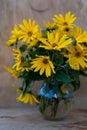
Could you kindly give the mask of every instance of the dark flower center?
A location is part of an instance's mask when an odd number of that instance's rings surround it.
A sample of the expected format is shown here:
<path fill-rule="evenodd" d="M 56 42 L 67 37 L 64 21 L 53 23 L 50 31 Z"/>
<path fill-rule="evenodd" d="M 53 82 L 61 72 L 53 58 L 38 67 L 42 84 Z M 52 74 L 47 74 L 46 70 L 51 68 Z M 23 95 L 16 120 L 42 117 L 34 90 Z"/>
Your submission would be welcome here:
<path fill-rule="evenodd" d="M 30 31 L 28 31 L 28 36 L 31 37 L 33 33 Z"/>
<path fill-rule="evenodd" d="M 67 28 L 63 29 L 67 32 L 69 32 L 69 28 Z"/>
<path fill-rule="evenodd" d="M 56 42 L 55 44 L 54 42 L 52 46 L 53 47 L 57 46 Z"/>
<path fill-rule="evenodd" d="M 48 59 L 44 58 L 43 61 L 44 64 L 48 64 L 49 63 Z"/>
<path fill-rule="evenodd" d="M 81 52 L 76 52 L 75 55 L 77 58 L 81 56 Z"/>
<path fill-rule="evenodd" d="M 67 22 L 64 22 L 63 25 L 68 25 Z"/>

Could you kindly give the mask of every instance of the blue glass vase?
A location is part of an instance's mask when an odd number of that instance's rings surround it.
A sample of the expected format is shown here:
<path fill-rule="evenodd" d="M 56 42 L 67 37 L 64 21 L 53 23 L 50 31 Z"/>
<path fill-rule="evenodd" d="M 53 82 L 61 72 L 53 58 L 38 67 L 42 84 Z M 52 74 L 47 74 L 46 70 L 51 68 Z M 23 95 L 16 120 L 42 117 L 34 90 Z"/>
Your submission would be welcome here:
<path fill-rule="evenodd" d="M 45 119 L 52 120 L 61 120 L 65 118 L 71 110 L 72 108 L 73 99 L 73 95 L 71 91 L 67 86 L 66 88 L 66 92 L 67 93 L 63 94 L 60 92 L 58 86 L 59 88 L 59 84 L 56 88 L 55 85 L 55 83 L 53 83 L 47 84 L 46 82 L 44 83 L 43 83 L 38 93 L 39 101 L 40 101 L 39 108 L 40 113 L 42 114 Z M 56 89 L 57 87 L 57 91 Z"/>

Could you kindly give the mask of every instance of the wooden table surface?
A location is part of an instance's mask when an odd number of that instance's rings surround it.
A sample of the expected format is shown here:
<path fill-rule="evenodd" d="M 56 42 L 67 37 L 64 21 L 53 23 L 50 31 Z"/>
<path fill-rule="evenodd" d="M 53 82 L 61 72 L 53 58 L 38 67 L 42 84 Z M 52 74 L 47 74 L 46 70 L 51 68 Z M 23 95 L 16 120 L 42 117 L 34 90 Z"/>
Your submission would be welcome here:
<path fill-rule="evenodd" d="M 0 130 L 87 130 L 87 109 L 75 109 L 71 112 L 69 114 L 67 118 L 61 121 L 50 121 L 43 119 L 42 115 L 39 112 L 35 107 L 31 107 L 27 108 L 25 107 L 23 108 L 19 108 L 11 109 L 13 108 L 5 109 L 0 109 Z"/>

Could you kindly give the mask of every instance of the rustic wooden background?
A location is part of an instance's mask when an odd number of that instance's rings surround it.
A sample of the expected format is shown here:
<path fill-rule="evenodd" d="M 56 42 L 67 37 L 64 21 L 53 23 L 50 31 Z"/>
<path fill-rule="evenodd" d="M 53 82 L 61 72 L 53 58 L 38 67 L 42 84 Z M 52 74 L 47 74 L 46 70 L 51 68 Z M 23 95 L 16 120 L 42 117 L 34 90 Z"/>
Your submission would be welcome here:
<path fill-rule="evenodd" d="M 8 39 L 8 37 L 10 34 L 10 32 L 14 25 L 15 24 L 21 23 L 24 18 L 26 19 L 31 18 L 32 18 L 37 21 L 37 22 L 43 29 L 43 20 L 47 20 L 45 21 L 51 20 L 54 14 L 65 13 L 68 11 L 72 11 L 71 12 L 76 14 L 77 18 L 76 24 L 78 24 L 84 28 L 82 29 L 87 29 L 87 1 L 85 0 L 0 0 L 0 107 L 9 107 L 24 106 L 20 103 L 17 103 L 15 99 L 17 95 L 14 89 L 13 87 L 12 89 L 12 84 L 16 83 L 16 82 L 8 73 L 4 68 L 5 65 L 10 65 L 11 63 L 11 50 L 7 48 L 5 44 Z M 85 82 L 85 79 L 81 77 L 81 89 L 77 92 L 75 94 L 75 107 L 82 107 L 87 108 L 87 85 L 86 87 L 87 82 Z"/>

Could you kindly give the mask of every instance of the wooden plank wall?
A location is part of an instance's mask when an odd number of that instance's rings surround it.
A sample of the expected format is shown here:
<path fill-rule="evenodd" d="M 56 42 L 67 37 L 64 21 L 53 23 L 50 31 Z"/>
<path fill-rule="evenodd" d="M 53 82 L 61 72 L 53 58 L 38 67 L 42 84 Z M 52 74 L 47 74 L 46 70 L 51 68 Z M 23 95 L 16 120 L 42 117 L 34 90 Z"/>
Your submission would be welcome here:
<path fill-rule="evenodd" d="M 11 50 L 7 48 L 5 44 L 7 39 L 10 34 L 10 32 L 14 25 L 15 24 L 21 23 L 24 18 L 26 19 L 31 18 L 36 20 L 39 25 L 43 28 L 43 20 L 47 20 L 45 21 L 51 20 L 54 14 L 65 13 L 68 11 L 72 11 L 71 12 L 76 14 L 77 18 L 76 24 L 78 24 L 84 28 L 85 29 L 87 29 L 87 1 L 85 0 L 0 0 L 0 106 L 3 107 L 15 106 L 19 106 L 19 103 L 16 103 L 16 99 L 15 101 L 16 96 L 17 96 L 15 91 L 12 87 L 12 84 L 16 83 L 12 77 L 5 71 L 4 66 L 6 65 L 10 65 L 11 63 Z M 85 82 L 84 84 L 82 80 L 81 85 L 82 86 L 81 90 L 76 93 L 78 93 L 78 97 L 86 97 L 87 93 L 86 83 Z M 78 107 L 84 100 L 84 98 L 81 98 L 82 102 L 80 104 L 77 100 Z"/>

